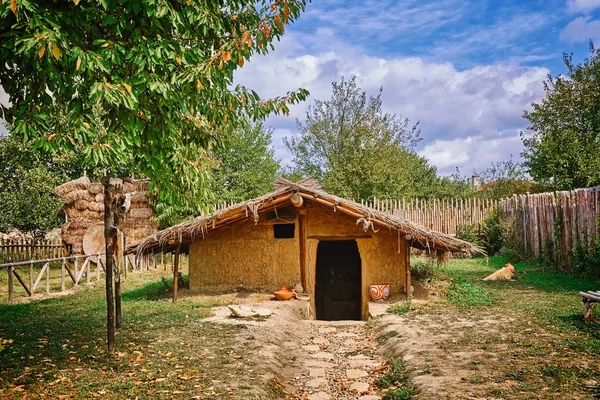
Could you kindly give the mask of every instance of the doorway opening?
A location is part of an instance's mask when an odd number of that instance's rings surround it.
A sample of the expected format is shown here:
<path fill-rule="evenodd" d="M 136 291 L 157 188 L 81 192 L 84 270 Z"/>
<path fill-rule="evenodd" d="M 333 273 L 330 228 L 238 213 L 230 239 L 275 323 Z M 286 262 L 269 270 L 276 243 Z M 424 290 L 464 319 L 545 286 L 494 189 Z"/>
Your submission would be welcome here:
<path fill-rule="evenodd" d="M 317 250 L 316 273 L 315 302 L 316 316 L 317 320 L 361 320 L 361 261 L 357 243 L 354 239 L 345 241 L 320 241 Z"/>

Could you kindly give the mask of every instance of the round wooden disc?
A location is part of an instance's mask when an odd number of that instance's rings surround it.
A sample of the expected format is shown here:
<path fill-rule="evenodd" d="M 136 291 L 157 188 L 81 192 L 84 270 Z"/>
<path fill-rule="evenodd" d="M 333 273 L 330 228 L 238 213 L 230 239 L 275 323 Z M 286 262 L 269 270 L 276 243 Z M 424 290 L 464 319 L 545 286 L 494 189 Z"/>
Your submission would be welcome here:
<path fill-rule="evenodd" d="M 83 238 L 83 250 L 85 255 L 90 255 L 105 252 L 104 227 L 104 223 L 96 223 L 88 228 Z"/>

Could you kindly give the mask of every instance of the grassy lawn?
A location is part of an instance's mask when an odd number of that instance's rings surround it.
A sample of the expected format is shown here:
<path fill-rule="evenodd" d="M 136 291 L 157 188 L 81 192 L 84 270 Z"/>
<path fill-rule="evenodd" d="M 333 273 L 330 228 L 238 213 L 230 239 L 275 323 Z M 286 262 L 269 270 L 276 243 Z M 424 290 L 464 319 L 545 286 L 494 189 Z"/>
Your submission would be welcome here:
<path fill-rule="evenodd" d="M 439 393 L 449 393 L 448 397 L 437 398 L 576 399 L 600 398 L 600 322 L 583 322 L 583 306 L 579 291 L 600 290 L 600 279 L 552 272 L 532 265 L 515 263 L 515 281 L 482 281 L 482 278 L 502 267 L 508 260 L 502 257 L 492 257 L 487 264 L 485 259 L 453 260 L 447 267 L 433 272 L 438 278 L 433 280 L 444 294 L 436 301 L 394 307 L 387 311 L 393 315 L 387 323 L 395 324 L 396 334 L 387 341 L 397 348 L 395 355 L 406 354 L 412 347 L 405 344 L 410 338 L 409 330 L 421 330 L 418 340 L 424 344 L 421 353 L 416 352 L 411 362 L 412 373 L 417 384 L 424 382 L 434 388 L 441 382 Z M 383 334 L 392 336 L 389 327 Z"/>
<path fill-rule="evenodd" d="M 250 394 L 256 385 L 268 388 L 269 382 L 261 382 L 261 365 L 253 365 L 250 355 L 257 349 L 236 346 L 236 336 L 244 333 L 245 327 L 238 325 L 218 325 L 201 322 L 215 302 L 181 301 L 176 304 L 163 300 L 167 295 L 157 273 L 153 272 L 131 274 L 124 282 L 123 309 L 123 327 L 117 334 L 117 355 L 109 358 L 105 352 L 105 312 L 104 289 L 102 285 L 82 288 L 76 295 L 17 305 L 0 305 L 0 338 L 13 340 L 0 354 L 0 398 L 90 398 L 132 399 L 181 398 L 258 398 Z"/>

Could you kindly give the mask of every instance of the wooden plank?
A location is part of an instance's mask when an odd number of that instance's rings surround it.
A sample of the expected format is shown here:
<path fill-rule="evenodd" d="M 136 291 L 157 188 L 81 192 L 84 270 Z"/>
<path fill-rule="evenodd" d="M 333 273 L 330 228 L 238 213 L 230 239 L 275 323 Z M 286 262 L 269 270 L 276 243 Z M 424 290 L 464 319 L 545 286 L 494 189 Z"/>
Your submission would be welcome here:
<path fill-rule="evenodd" d="M 66 260 L 63 260 L 62 264 L 61 262 L 61 291 L 65 291 L 65 268 Z"/>
<path fill-rule="evenodd" d="M 40 282 L 45 273 L 46 269 L 49 268 L 49 263 L 45 263 L 42 268 L 34 283 L 31 287 L 31 291 L 34 293 Z"/>
<path fill-rule="evenodd" d="M 589 293 L 581 292 L 579 294 L 584 298 L 591 301 L 592 302 L 600 302 L 600 295 L 597 296 Z"/>
<path fill-rule="evenodd" d="M 16 269 L 13 269 L 13 273 L 14 275 L 25 290 L 28 294 L 30 296 L 32 296 L 33 293 L 31 291 L 17 272 Z"/>

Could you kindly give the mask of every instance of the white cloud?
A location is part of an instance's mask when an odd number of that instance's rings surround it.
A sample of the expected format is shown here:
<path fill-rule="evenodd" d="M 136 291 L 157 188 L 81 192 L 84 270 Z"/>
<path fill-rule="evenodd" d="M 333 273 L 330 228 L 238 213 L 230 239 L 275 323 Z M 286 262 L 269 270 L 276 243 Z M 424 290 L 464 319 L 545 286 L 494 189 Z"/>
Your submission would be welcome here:
<path fill-rule="evenodd" d="M 600 0 L 567 0 L 567 8 L 569 12 L 576 13 L 588 13 L 600 7 Z"/>
<path fill-rule="evenodd" d="M 570 22 L 560 33 L 560 40 L 568 42 L 583 42 L 591 40 L 598 41 L 600 38 L 600 20 L 593 20 L 589 17 L 578 17 Z"/>
<path fill-rule="evenodd" d="M 236 81 L 256 90 L 265 97 L 272 97 L 300 87 L 308 89 L 312 95 L 306 102 L 291 107 L 290 117 L 271 117 L 266 124 L 275 128 L 274 141 L 277 156 L 285 163 L 290 161 L 290 156 L 281 141 L 282 137 L 296 134 L 294 118 L 304 119 L 307 108 L 314 99 L 328 99 L 331 93 L 331 82 L 339 80 L 342 75 L 348 77 L 356 74 L 358 85 L 369 94 L 376 94 L 379 87 L 383 86 L 383 101 L 385 111 L 410 118 L 412 122 L 421 121 L 423 141 L 417 149 L 445 174 L 452 174 L 457 166 L 463 171 L 486 168 L 490 163 L 521 152 L 522 146 L 516 132 L 527 124 L 520 115 L 531 103 L 544 97 L 542 82 L 549 72 L 546 68 L 522 66 L 518 64 L 497 64 L 480 66 L 460 71 L 450 63 L 439 63 L 416 57 L 409 58 L 403 57 L 377 58 L 328 37 L 330 50 L 308 54 L 308 50 L 299 53 L 282 55 L 277 51 L 248 63 L 236 76 Z M 315 37 L 289 32 L 280 45 L 284 49 L 288 41 L 295 44 L 313 42 Z"/>

